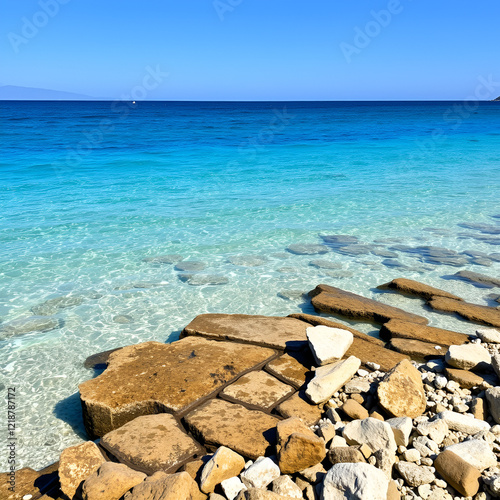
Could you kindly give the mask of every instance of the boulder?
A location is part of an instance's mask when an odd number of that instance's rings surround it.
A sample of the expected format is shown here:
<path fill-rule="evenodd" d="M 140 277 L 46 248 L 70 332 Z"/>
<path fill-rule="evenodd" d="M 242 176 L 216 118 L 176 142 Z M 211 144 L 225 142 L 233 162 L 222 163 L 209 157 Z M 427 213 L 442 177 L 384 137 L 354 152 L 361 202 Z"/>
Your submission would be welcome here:
<path fill-rule="evenodd" d="M 54 490 L 59 491 L 58 463 L 56 463 L 40 471 L 36 471 L 30 468 L 23 468 L 15 471 L 15 477 L 8 472 L 0 473 L 0 498 L 3 500 L 20 500 L 24 498 L 32 497 L 37 499 L 41 497 L 44 500 L 48 500 L 48 496 Z M 15 488 L 13 492 L 11 488 Z"/>
<path fill-rule="evenodd" d="M 486 398 L 488 402 L 489 411 L 494 420 L 498 424 L 500 424 L 500 386 L 490 388 L 486 390 Z"/>
<path fill-rule="evenodd" d="M 314 425 L 321 419 L 322 411 L 319 405 L 311 404 L 304 391 L 296 392 L 296 393 L 276 407 L 276 411 L 282 416 L 286 418 L 293 417 L 297 417 L 304 421 L 308 425 Z"/>
<path fill-rule="evenodd" d="M 180 415 L 210 396 L 248 370 L 262 365 L 275 356 L 275 351 L 265 348 L 228 342 L 220 342 L 194 337 L 190 337 L 170 344 L 150 342 L 124 347 L 109 356 L 108 367 L 100 376 L 83 383 L 79 386 L 85 425 L 90 436 L 101 436 L 139 416 L 163 411 Z"/>
<path fill-rule="evenodd" d="M 461 298 L 448 292 L 414 280 L 403 278 L 398 278 L 377 287 L 378 289 L 387 290 L 394 290 L 402 294 L 419 297 L 428 300 L 436 296 L 446 297 L 451 299 L 462 300 Z"/>
<path fill-rule="evenodd" d="M 330 448 L 327 455 L 328 459 L 332 465 L 339 463 L 351 463 L 366 462 L 366 461 L 363 455 L 357 448 L 353 447 L 345 446 L 340 447 L 334 447 Z"/>
<path fill-rule="evenodd" d="M 104 462 L 99 469 L 86 479 L 83 485 L 83 500 L 119 500 L 124 494 L 135 486 L 143 482 L 147 475 L 140 472 L 135 471 L 123 464 L 119 464 L 112 462 Z"/>
<path fill-rule="evenodd" d="M 417 487 L 425 484 L 429 484 L 433 482 L 435 478 L 434 474 L 427 468 L 419 466 L 414 463 L 401 461 L 394 465 L 399 473 L 403 478 L 408 485 L 412 487 Z"/>
<path fill-rule="evenodd" d="M 455 346 L 457 345 L 450 346 L 446 354 L 445 359 L 448 364 L 458 369 L 469 370 L 475 369 L 480 370 L 488 369 L 491 364 L 491 357 L 488 351 L 483 346 L 476 344 L 464 344 L 466 345 Z"/>
<path fill-rule="evenodd" d="M 492 277 L 479 273 L 464 270 L 458 272 L 453 275 L 458 278 L 472 283 L 480 286 L 486 288 L 500 287 L 500 279 Z"/>
<path fill-rule="evenodd" d="M 242 491 L 246 491 L 247 487 L 243 483 L 239 477 L 232 477 L 221 482 L 221 487 L 224 492 L 225 496 L 220 500 L 226 500 L 226 496 L 228 500 L 234 500 L 238 495 Z M 212 493 L 209 500 L 212 500 Z"/>
<path fill-rule="evenodd" d="M 302 491 L 292 480 L 289 475 L 283 475 L 273 481 L 272 486 L 272 491 L 277 494 L 290 498 L 303 499 Z"/>
<path fill-rule="evenodd" d="M 297 350 L 302 349 L 307 345 L 306 328 L 310 325 L 295 318 L 283 317 L 273 317 L 254 315 L 232 314 L 201 314 L 188 324 L 181 333 L 181 337 L 194 335 L 219 340 L 228 340 L 280 349 Z"/>
<path fill-rule="evenodd" d="M 433 309 L 437 311 L 457 314 L 459 316 L 473 322 L 490 326 L 496 327 L 500 326 L 500 310 L 491 307 L 474 304 L 466 302 L 458 301 L 442 297 L 435 297 L 428 302 L 428 305 Z"/>
<path fill-rule="evenodd" d="M 306 390 L 306 394 L 313 403 L 317 404 L 326 401 L 348 381 L 351 379 L 360 367 L 361 363 L 359 359 L 351 355 L 349 358 L 331 365 L 327 365 L 316 370 L 314 378 L 309 383 Z"/>
<path fill-rule="evenodd" d="M 250 410 L 240 405 L 218 399 L 214 399 L 193 410 L 184 419 L 189 430 L 197 437 L 207 445 L 214 447 L 225 446 L 250 459 L 256 459 L 267 454 L 276 443 L 276 433 L 275 428 L 279 421 L 277 417 L 255 410 Z"/>
<path fill-rule="evenodd" d="M 458 413 L 452 411 L 446 410 L 437 414 L 436 418 L 444 420 L 448 426 L 450 430 L 462 432 L 472 435 L 482 431 L 487 431 L 491 428 L 487 422 L 477 419 L 470 415 Z"/>
<path fill-rule="evenodd" d="M 244 484 L 249 488 L 254 488 L 265 489 L 271 482 L 280 477 L 280 469 L 269 457 L 260 457 L 241 474 L 241 478 Z"/>
<path fill-rule="evenodd" d="M 496 329 L 486 328 L 481 328 L 476 330 L 476 333 L 479 338 L 484 342 L 489 343 L 500 343 L 500 331 Z"/>
<path fill-rule="evenodd" d="M 306 331 L 307 337 L 309 342 L 309 346 L 315 359 L 317 365 L 320 366 L 332 363 L 341 360 L 344 355 L 353 342 L 353 334 L 347 330 L 319 325 L 314 327 L 308 327 Z"/>
<path fill-rule="evenodd" d="M 76 493 L 81 494 L 82 483 L 89 477 L 96 472 L 105 461 L 104 457 L 95 443 L 90 440 L 79 445 L 67 448 L 63 450 L 60 457 L 58 473 L 62 492 L 72 500 Z"/>
<path fill-rule="evenodd" d="M 494 466 L 497 464 L 497 460 L 496 455 L 492 452 L 488 443 L 481 439 L 469 439 L 447 447 L 444 449 L 451 451 L 460 457 L 472 466 L 481 471 Z"/>
<path fill-rule="evenodd" d="M 371 299 L 327 285 L 319 285 L 310 293 L 312 303 L 316 310 L 326 313 L 337 315 L 356 320 L 377 323 L 384 323 L 394 318 L 422 324 L 427 324 L 428 320 L 423 317 L 409 313 L 398 308 L 381 303 L 375 300 Z"/>
<path fill-rule="evenodd" d="M 159 470 L 169 473 L 174 472 L 181 466 L 188 461 L 203 455 L 203 448 L 190 436 L 184 430 L 173 416 L 168 414 L 159 414 L 141 416 L 124 425 L 120 428 L 106 434 L 101 440 L 101 445 L 121 462 L 135 469 L 150 475 Z"/>
<path fill-rule="evenodd" d="M 384 376 L 383 380 L 379 383 L 377 391 L 380 405 L 390 414 L 396 417 L 401 417 L 406 416 L 412 418 L 422 415 L 426 408 L 426 397 L 419 371 L 407 360 L 403 360 Z"/>
<path fill-rule="evenodd" d="M 323 500 L 342 500 L 346 499 L 367 500 L 386 500 L 389 485 L 389 481 L 384 472 L 369 464 L 365 463 L 338 463 L 329 470 L 325 478 L 323 488 Z"/>
<path fill-rule="evenodd" d="M 359 445 L 366 444 L 374 451 L 381 449 L 386 449 L 395 455 L 397 447 L 392 428 L 388 423 L 371 417 L 361 420 L 355 420 L 346 424 L 342 434 L 349 445 Z"/>
<path fill-rule="evenodd" d="M 303 357 L 297 353 L 287 353 L 271 361 L 266 365 L 265 369 L 270 373 L 286 383 L 291 385 L 296 388 L 300 388 L 311 378 L 312 374 L 310 370 L 310 364 L 304 355 Z"/>
<path fill-rule="evenodd" d="M 242 376 L 235 382 L 225 388 L 220 395 L 222 398 L 235 403 L 241 403 L 249 408 L 265 411 L 269 411 L 283 400 L 295 392 L 294 388 L 280 381 L 271 375 L 263 371 L 253 371 Z"/>
<path fill-rule="evenodd" d="M 438 455 L 434 462 L 434 466 L 443 479 L 463 496 L 468 497 L 473 497 L 478 491 L 480 486 L 479 481 L 481 473 L 456 454 L 449 450 L 445 450 Z"/>
<path fill-rule="evenodd" d="M 403 446 L 407 447 L 409 443 L 409 439 L 413 428 L 412 419 L 408 417 L 399 417 L 386 420 L 386 423 L 388 423 L 392 429 L 397 446 Z"/>
<path fill-rule="evenodd" d="M 325 442 L 311 431 L 300 419 L 293 417 L 279 422 L 277 426 L 277 447 L 279 467 L 282 472 L 286 474 L 297 472 L 317 464 L 321 462 L 326 456 Z"/>
<path fill-rule="evenodd" d="M 201 473 L 200 482 L 200 489 L 205 493 L 210 493 L 214 491 L 215 487 L 223 481 L 239 474 L 243 469 L 245 465 L 245 459 L 240 455 L 236 453 L 227 447 L 221 446 L 204 466 Z"/>

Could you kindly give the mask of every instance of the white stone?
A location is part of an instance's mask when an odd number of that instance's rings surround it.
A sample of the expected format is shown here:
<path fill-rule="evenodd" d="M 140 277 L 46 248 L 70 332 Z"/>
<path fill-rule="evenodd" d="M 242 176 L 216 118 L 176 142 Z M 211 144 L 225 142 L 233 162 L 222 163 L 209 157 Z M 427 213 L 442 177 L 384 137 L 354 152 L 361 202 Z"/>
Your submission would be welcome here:
<path fill-rule="evenodd" d="M 347 447 L 348 445 L 345 439 L 341 436 L 335 435 L 337 436 L 334 436 L 330 445 L 330 448 L 341 447 Z"/>
<path fill-rule="evenodd" d="M 437 389 L 442 389 L 447 385 L 448 381 L 448 379 L 443 375 L 440 374 L 435 377 L 434 384 Z"/>
<path fill-rule="evenodd" d="M 500 353 L 494 353 L 492 356 L 492 365 L 495 372 L 498 378 L 500 379 Z"/>
<path fill-rule="evenodd" d="M 483 476 L 483 481 L 486 485 L 488 489 L 494 496 L 499 497 L 500 497 L 500 476 L 499 474 L 488 477 Z"/>
<path fill-rule="evenodd" d="M 232 477 L 221 482 L 221 486 L 224 492 L 224 493 L 228 500 L 234 500 L 242 490 L 246 492 L 247 488 L 240 479 L 239 477 Z"/>
<path fill-rule="evenodd" d="M 386 500 L 389 480 L 385 473 L 372 465 L 365 463 L 340 463 L 334 465 L 328 472 L 324 480 L 322 496 L 323 500 L 343 500 L 347 499 L 360 500 Z"/>
<path fill-rule="evenodd" d="M 491 415 L 497 424 L 500 424 L 500 387 L 498 386 L 487 389 L 486 393 L 486 397 Z"/>
<path fill-rule="evenodd" d="M 497 460 L 495 454 L 491 451 L 490 447 L 486 441 L 473 439 L 446 447 L 445 449 L 450 450 L 474 467 L 481 471 L 485 469 L 497 465 Z"/>
<path fill-rule="evenodd" d="M 277 494 L 287 497 L 292 498 L 303 499 L 302 491 L 292 480 L 289 475 L 283 475 L 273 481 L 272 486 L 272 491 Z"/>
<path fill-rule="evenodd" d="M 470 435 L 474 435 L 478 432 L 490 429 L 490 425 L 486 422 L 475 418 L 469 414 L 463 414 L 446 410 L 437 414 L 436 417 L 445 421 L 451 430 L 463 432 Z"/>
<path fill-rule="evenodd" d="M 344 393 L 349 394 L 359 394 L 371 391 L 370 390 L 371 384 L 366 380 L 357 378 L 353 378 L 353 379 L 346 383 L 344 389 Z"/>
<path fill-rule="evenodd" d="M 395 455 L 397 446 L 391 426 L 386 422 L 369 417 L 362 420 L 355 420 L 345 425 L 343 432 L 343 436 L 349 445 L 357 445 L 366 444 L 374 451 L 381 449 L 387 450 Z"/>
<path fill-rule="evenodd" d="M 371 373 L 366 370 L 362 369 L 360 369 L 357 371 L 357 375 L 361 377 L 366 377 Z"/>
<path fill-rule="evenodd" d="M 367 362 L 366 365 L 369 369 L 376 371 L 380 369 L 380 365 L 376 363 L 372 362 Z"/>
<path fill-rule="evenodd" d="M 500 343 L 500 331 L 490 328 L 480 328 L 482 329 L 477 329 L 476 332 L 477 336 L 484 342 L 491 343 Z"/>
<path fill-rule="evenodd" d="M 413 448 L 406 450 L 403 455 L 406 462 L 416 462 L 420 460 L 421 459 L 421 455 L 419 451 L 414 448 Z"/>
<path fill-rule="evenodd" d="M 399 417 L 388 419 L 386 422 L 390 425 L 392 429 L 394 434 L 395 440 L 398 446 L 403 446 L 407 447 L 409 442 L 409 438 L 412 431 L 412 419 L 408 417 Z"/>
<path fill-rule="evenodd" d="M 334 437 L 336 433 L 335 428 L 331 421 L 327 419 L 325 421 L 321 422 L 318 428 L 317 433 L 318 435 L 324 439 L 325 443 L 327 443 Z"/>
<path fill-rule="evenodd" d="M 447 435 L 449 431 L 448 425 L 444 420 L 440 419 L 430 421 L 422 422 L 417 425 L 417 432 L 423 436 L 427 436 L 433 441 L 439 445 L 444 439 Z"/>
<path fill-rule="evenodd" d="M 416 487 L 420 486 L 420 485 L 432 483 L 435 479 L 434 475 L 429 469 L 425 467 L 421 467 L 413 463 L 401 461 L 395 465 L 395 467 L 404 479 L 409 486 Z"/>
<path fill-rule="evenodd" d="M 460 369 L 469 370 L 475 368 L 480 368 L 485 365 L 489 365 L 491 362 L 491 357 L 487 349 L 477 344 L 465 344 L 461 345 L 454 345 L 450 346 L 445 356 L 446 362 L 450 365 Z"/>
<path fill-rule="evenodd" d="M 318 404 L 328 400 L 331 396 L 348 382 L 353 376 L 359 368 L 361 364 L 360 360 L 353 356 L 351 356 L 347 359 L 331 365 L 327 365 L 319 368 L 315 371 L 315 376 L 309 383 L 306 390 L 306 394 L 313 403 Z"/>
<path fill-rule="evenodd" d="M 277 479 L 280 475 L 280 469 L 269 457 L 259 457 L 252 465 L 241 474 L 241 477 L 245 484 L 250 485 L 251 487 L 263 489 L 275 479 Z"/>
<path fill-rule="evenodd" d="M 345 353 L 353 343 L 353 335 L 350 331 L 338 328 L 333 328 L 322 325 L 311 327 L 307 327 L 306 332 L 310 348 L 317 364 L 321 366 L 341 360 Z"/>

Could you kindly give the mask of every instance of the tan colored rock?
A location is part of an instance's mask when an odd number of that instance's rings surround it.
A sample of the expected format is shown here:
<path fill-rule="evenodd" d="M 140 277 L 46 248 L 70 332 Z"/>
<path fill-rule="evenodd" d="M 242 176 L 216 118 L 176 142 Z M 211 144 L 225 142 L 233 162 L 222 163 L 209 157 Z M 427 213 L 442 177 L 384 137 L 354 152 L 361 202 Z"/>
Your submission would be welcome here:
<path fill-rule="evenodd" d="M 321 463 L 315 465 L 307 468 L 298 472 L 299 476 L 311 484 L 316 484 L 322 482 L 326 474 L 326 470 Z"/>
<path fill-rule="evenodd" d="M 461 298 L 448 292 L 414 280 L 403 278 L 397 278 L 388 283 L 386 283 L 377 287 L 378 289 L 387 290 L 395 290 L 402 294 L 419 297 L 428 300 L 436 296 L 439 297 L 446 297 L 450 299 L 461 300 Z"/>
<path fill-rule="evenodd" d="M 179 472 L 184 471 L 188 473 L 198 484 L 201 476 L 201 473 L 206 463 L 211 457 L 213 455 L 205 455 L 202 459 L 196 460 L 191 461 L 182 466 Z"/>
<path fill-rule="evenodd" d="M 310 369 L 311 363 L 298 353 L 292 352 L 283 355 L 271 361 L 266 365 L 265 369 L 270 373 L 286 383 L 291 385 L 297 388 L 301 388 L 313 375 Z"/>
<path fill-rule="evenodd" d="M 397 483 L 393 480 L 392 479 L 389 483 L 387 494 L 387 500 L 399 500 L 401 499 L 401 495 L 398 489 Z"/>
<path fill-rule="evenodd" d="M 470 406 L 470 413 L 477 419 L 486 421 L 488 415 L 484 399 L 479 397 L 473 399 Z"/>
<path fill-rule="evenodd" d="M 184 328 L 181 336 L 193 335 L 222 340 L 229 340 L 274 348 L 292 350 L 304 348 L 307 344 L 306 329 L 309 325 L 302 321 L 287 317 L 273 317 L 253 315 L 233 314 L 203 314 L 198 316 Z"/>
<path fill-rule="evenodd" d="M 365 364 L 369 362 L 375 363 L 379 365 L 381 370 L 388 371 L 391 369 L 404 359 L 409 359 L 408 355 L 400 353 L 377 344 L 357 338 L 355 338 L 352 344 L 345 356 L 354 356 L 360 359 L 361 363 Z"/>
<path fill-rule="evenodd" d="M 236 498 L 236 500 L 290 500 L 290 497 L 285 496 L 269 491 L 269 490 L 253 488 L 249 488 L 249 489 L 245 491 L 241 491 Z"/>
<path fill-rule="evenodd" d="M 365 458 L 359 449 L 351 446 L 347 447 L 332 447 L 328 452 L 328 459 L 332 465 L 339 463 L 351 463 L 366 462 Z"/>
<path fill-rule="evenodd" d="M 342 411 L 350 418 L 354 420 L 355 419 L 361 419 L 368 418 L 369 414 L 367 410 L 360 404 L 356 401 L 352 399 L 348 399 L 341 407 Z"/>
<path fill-rule="evenodd" d="M 275 417 L 256 410 L 250 410 L 240 405 L 217 399 L 214 399 L 193 410 L 185 418 L 186 425 L 193 434 L 209 446 L 225 446 L 246 457 L 254 460 L 261 456 L 266 456 L 266 452 L 271 450 L 271 446 L 275 446 L 276 438 L 275 428 L 279 420 Z"/>
<path fill-rule="evenodd" d="M 290 477 L 291 476 L 283 475 L 273 481 L 272 486 L 272 491 L 277 494 L 287 497 L 292 498 L 302 499 L 303 498 L 301 489 L 294 483 Z"/>
<path fill-rule="evenodd" d="M 398 308 L 381 303 L 375 300 L 371 299 L 327 285 L 321 285 L 317 286 L 310 294 L 313 306 L 319 311 L 330 314 L 335 314 L 352 319 L 377 323 L 384 323 L 394 318 L 422 324 L 427 324 L 428 320 L 424 317 L 409 313 Z"/>
<path fill-rule="evenodd" d="M 95 472 L 106 461 L 96 444 L 90 440 L 84 443 L 64 449 L 61 454 L 59 464 L 59 476 L 61 487 L 61 491 L 72 500 L 77 492 L 81 493 L 82 483 Z"/>
<path fill-rule="evenodd" d="M 380 335 L 384 338 L 403 338 L 415 340 L 443 346 L 458 345 L 466 343 L 469 337 L 464 334 L 452 331 L 404 321 L 393 319 L 383 325 L 380 331 Z"/>
<path fill-rule="evenodd" d="M 313 433 L 299 418 L 289 418 L 278 423 L 277 428 L 277 447 L 279 466 L 282 473 L 294 473 L 320 463 L 326 457 L 326 451 L 324 441 Z"/>
<path fill-rule="evenodd" d="M 200 486 L 201 491 L 208 494 L 214 491 L 215 487 L 223 481 L 234 476 L 238 476 L 245 466 L 245 458 L 226 447 L 222 446 L 215 453 L 209 461 L 205 465 L 201 473 Z"/>
<path fill-rule="evenodd" d="M 419 371 L 408 361 L 406 359 L 400 363 L 384 376 L 383 380 L 379 384 L 377 391 L 380 405 L 390 414 L 396 417 L 401 417 L 406 416 L 412 418 L 422 415 L 426 408 L 426 397 Z"/>
<path fill-rule="evenodd" d="M 450 346 L 446 354 L 445 359 L 448 364 L 456 368 L 465 370 L 484 369 L 488 370 L 491 366 L 491 357 L 487 349 L 481 345 L 477 344 L 466 344 L 458 346 L 454 345 Z"/>
<path fill-rule="evenodd" d="M 169 344 L 150 342 L 125 347 L 111 354 L 109 358 L 109 366 L 101 375 L 80 385 L 80 394 L 86 429 L 90 436 L 101 436 L 110 431 L 123 425 L 138 416 L 157 413 L 159 410 L 171 413 L 182 414 L 232 381 L 244 372 L 264 364 L 274 356 L 275 352 L 269 349 L 235 343 L 219 342 L 195 337 L 191 337 Z"/>
<path fill-rule="evenodd" d="M 20 469 L 15 472 L 15 478 L 8 473 L 0 473 L 0 498 L 3 500 L 19 500 L 28 495 L 32 495 L 33 498 L 39 498 L 41 492 L 49 491 L 53 489 L 58 489 L 58 463 L 56 463 L 40 471 L 36 471 L 30 468 L 24 468 Z M 10 490 L 13 486 L 15 481 L 15 491 Z"/>
<path fill-rule="evenodd" d="M 296 392 L 296 393 L 276 407 L 276 411 L 282 416 L 286 418 L 293 417 L 297 417 L 304 421 L 308 425 L 314 425 L 321 419 L 322 411 L 319 405 L 312 404 L 306 396 L 304 391 Z"/>
<path fill-rule="evenodd" d="M 434 462 L 434 466 L 437 472 L 442 476 L 444 480 L 461 494 L 467 497 L 471 497 L 477 493 L 479 489 L 479 480 L 481 473 L 456 454 L 446 449 L 438 455 Z"/>
<path fill-rule="evenodd" d="M 131 469 L 125 465 L 112 462 L 104 462 L 99 469 L 86 479 L 83 485 L 83 500 L 119 500 L 124 494 L 135 486 L 143 482 L 147 475 Z"/>
<path fill-rule="evenodd" d="M 203 448 L 191 437 L 185 432 L 174 417 L 168 414 L 142 416 L 137 418 L 118 429 L 107 433 L 101 440 L 101 445 L 121 462 L 135 469 L 150 475 L 157 471 L 174 472 L 186 462 L 203 454 Z"/>
<path fill-rule="evenodd" d="M 254 371 L 240 377 L 238 380 L 225 388 L 219 396 L 232 402 L 243 404 L 250 408 L 265 411 L 269 411 L 283 400 L 295 392 L 295 389 L 288 385 L 283 383 L 273 376 L 263 371 Z"/>
<path fill-rule="evenodd" d="M 448 346 L 425 342 L 417 340 L 402 338 L 393 338 L 390 343 L 391 348 L 400 353 L 407 355 L 413 359 L 421 361 L 424 360 L 428 360 L 443 357 L 447 350 Z"/>
<path fill-rule="evenodd" d="M 441 297 L 436 297 L 428 302 L 428 304 L 432 309 L 443 312 L 454 313 L 470 321 L 477 323 L 495 327 L 500 326 L 500 310 L 492 307 L 478 305 L 466 302 L 458 301 Z"/>
<path fill-rule="evenodd" d="M 485 381 L 485 379 L 479 375 L 467 370 L 456 369 L 450 368 L 446 368 L 445 372 L 448 379 L 452 380 L 458 383 L 462 388 L 469 389 L 476 386 L 481 386 Z"/>

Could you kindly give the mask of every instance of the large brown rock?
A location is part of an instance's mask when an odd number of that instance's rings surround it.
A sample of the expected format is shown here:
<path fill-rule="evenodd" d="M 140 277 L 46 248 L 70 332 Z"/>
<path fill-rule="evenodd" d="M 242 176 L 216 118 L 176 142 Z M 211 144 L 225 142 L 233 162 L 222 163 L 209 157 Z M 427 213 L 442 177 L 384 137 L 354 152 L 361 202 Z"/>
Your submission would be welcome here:
<path fill-rule="evenodd" d="M 285 354 L 269 362 L 265 368 L 268 372 L 272 374 L 281 380 L 297 388 L 301 388 L 312 376 L 313 374 L 310 370 L 311 364 L 306 357 L 294 352 Z"/>
<path fill-rule="evenodd" d="M 394 290 L 402 294 L 419 297 L 428 300 L 436 296 L 446 297 L 451 299 L 462 300 L 461 298 L 448 292 L 414 280 L 403 278 L 398 278 L 377 287 L 378 288 L 384 290 Z"/>
<path fill-rule="evenodd" d="M 223 481 L 232 477 L 238 476 L 245 466 L 245 459 L 240 455 L 236 453 L 232 450 L 222 445 L 204 466 L 201 474 L 200 483 L 201 490 L 205 493 L 210 493 L 214 491 L 215 487 Z"/>
<path fill-rule="evenodd" d="M 402 353 L 396 352 L 383 346 L 359 338 L 355 338 L 351 346 L 346 353 L 346 357 L 350 356 L 354 356 L 360 360 L 362 364 L 365 364 L 371 362 L 378 364 L 383 371 L 388 371 L 404 359 L 409 359 L 409 356 Z"/>
<path fill-rule="evenodd" d="M 409 313 L 401 309 L 381 303 L 375 300 L 371 299 L 327 285 L 321 284 L 311 291 L 312 303 L 316 310 L 326 313 L 339 315 L 347 318 L 375 323 L 385 323 L 391 319 L 398 319 L 421 324 L 427 324 L 428 320 L 424 317 Z"/>
<path fill-rule="evenodd" d="M 321 462 L 326 456 L 326 450 L 324 441 L 315 434 L 299 418 L 289 418 L 278 423 L 277 428 L 277 443 L 278 461 L 281 472 L 285 474 L 294 473 L 308 468 Z"/>
<path fill-rule="evenodd" d="M 273 376 L 263 371 L 253 371 L 242 376 L 235 382 L 228 386 L 221 392 L 220 397 L 236 403 L 240 403 L 249 408 L 265 411 L 269 411 L 283 400 L 295 392 L 295 389 L 288 385 L 283 383 Z"/>
<path fill-rule="evenodd" d="M 380 331 L 380 335 L 385 338 L 402 338 L 415 340 L 447 346 L 465 344 L 468 340 L 468 335 L 443 329 L 397 320 L 391 320 L 382 326 Z"/>
<path fill-rule="evenodd" d="M 363 455 L 357 448 L 349 446 L 344 446 L 342 447 L 331 447 L 328 452 L 328 459 L 332 465 L 339 463 L 362 463 L 366 461 Z"/>
<path fill-rule="evenodd" d="M 134 469 L 150 475 L 157 471 L 174 472 L 186 462 L 203 454 L 203 448 L 191 437 L 186 433 L 172 415 L 164 414 L 148 415 L 139 417 L 119 428 L 106 434 L 101 440 L 101 445 L 121 462 Z"/>
<path fill-rule="evenodd" d="M 150 342 L 125 347 L 111 354 L 106 371 L 96 378 L 85 382 L 79 386 L 85 425 L 90 437 L 101 436 L 139 416 L 161 412 L 173 413 L 181 415 L 210 396 L 248 370 L 263 365 L 275 355 L 274 351 L 264 348 L 236 343 L 220 342 L 195 337 L 191 337 L 169 344 Z"/>
<path fill-rule="evenodd" d="M 500 310 L 496 309 L 496 308 L 458 301 L 441 297 L 436 297 L 428 302 L 429 306 L 433 309 L 438 311 L 456 314 L 470 321 L 477 323 L 496 327 L 500 326 Z"/>
<path fill-rule="evenodd" d="M 192 433 L 207 445 L 213 447 L 226 446 L 246 457 L 254 460 L 266 454 L 276 442 L 276 426 L 279 420 L 275 417 L 256 410 L 250 410 L 240 405 L 218 399 L 214 399 L 206 403 L 189 413 L 185 418 L 186 425 Z"/>
<path fill-rule="evenodd" d="M 416 360 L 428 360 L 443 357 L 447 353 L 448 346 L 411 339 L 401 338 L 393 338 L 389 344 L 393 349 L 399 353 L 404 354 Z"/>
<path fill-rule="evenodd" d="M 322 411 L 319 405 L 312 404 L 306 396 L 304 391 L 296 392 L 296 393 L 276 407 L 276 411 L 282 416 L 286 418 L 295 417 L 300 418 L 307 425 L 314 425 L 321 419 Z"/>
<path fill-rule="evenodd" d="M 81 494 L 81 489 L 84 481 L 95 472 L 96 472 L 105 461 L 104 457 L 95 443 L 90 440 L 84 443 L 64 449 L 61 454 L 59 465 L 59 475 L 61 490 L 69 499 L 73 499 L 76 493 Z"/>
<path fill-rule="evenodd" d="M 46 493 L 58 490 L 58 463 L 56 463 L 40 471 L 36 471 L 30 468 L 23 468 L 15 471 L 15 474 L 11 475 L 8 473 L 0 473 L 0 498 L 3 500 L 22 500 L 25 496 L 30 495 L 35 499 Z M 15 483 L 15 491 L 10 490 L 14 487 Z"/>
<path fill-rule="evenodd" d="M 448 378 L 458 383 L 462 388 L 469 389 L 476 386 L 481 386 L 487 381 L 481 376 L 470 371 L 466 370 L 456 369 L 450 368 L 446 368 L 445 372 Z"/>
<path fill-rule="evenodd" d="M 143 482 L 147 476 L 143 473 L 135 471 L 124 465 L 112 462 L 104 462 L 97 471 L 87 478 L 83 485 L 83 500 L 119 500 L 124 494 L 135 486 Z"/>
<path fill-rule="evenodd" d="M 307 344 L 306 329 L 309 325 L 302 321 L 287 317 L 273 317 L 254 315 L 232 314 L 203 314 L 198 316 L 185 327 L 181 336 L 188 336 L 193 335 L 222 340 L 229 340 L 274 348 L 291 350 L 304 348 Z"/>
<path fill-rule="evenodd" d="M 423 414 L 426 408 L 426 398 L 420 373 L 409 361 L 405 360 L 400 363 L 384 376 L 383 380 L 379 384 L 377 391 L 380 405 L 390 414 L 396 417 L 407 417 L 414 418 Z"/>
<path fill-rule="evenodd" d="M 445 450 L 438 455 L 433 464 L 437 471 L 447 483 L 457 490 L 458 492 L 466 497 L 473 497 L 478 491 L 480 486 L 479 481 L 481 475 L 480 471 L 473 467 L 459 456 L 449 450 Z"/>

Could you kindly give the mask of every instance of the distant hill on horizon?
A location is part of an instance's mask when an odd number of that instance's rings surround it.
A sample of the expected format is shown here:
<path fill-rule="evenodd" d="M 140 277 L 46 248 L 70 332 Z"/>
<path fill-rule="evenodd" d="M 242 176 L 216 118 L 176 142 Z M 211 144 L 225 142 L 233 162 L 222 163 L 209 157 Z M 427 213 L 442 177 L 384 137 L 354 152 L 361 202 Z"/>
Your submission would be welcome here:
<path fill-rule="evenodd" d="M 7 86 L 0 86 L 0 100 L 103 100 L 103 99 L 75 93 L 53 90 L 27 87 L 6 85 Z"/>
<path fill-rule="evenodd" d="M 500 101 L 500 96 L 495 99 L 493 100 L 496 101 Z"/>

